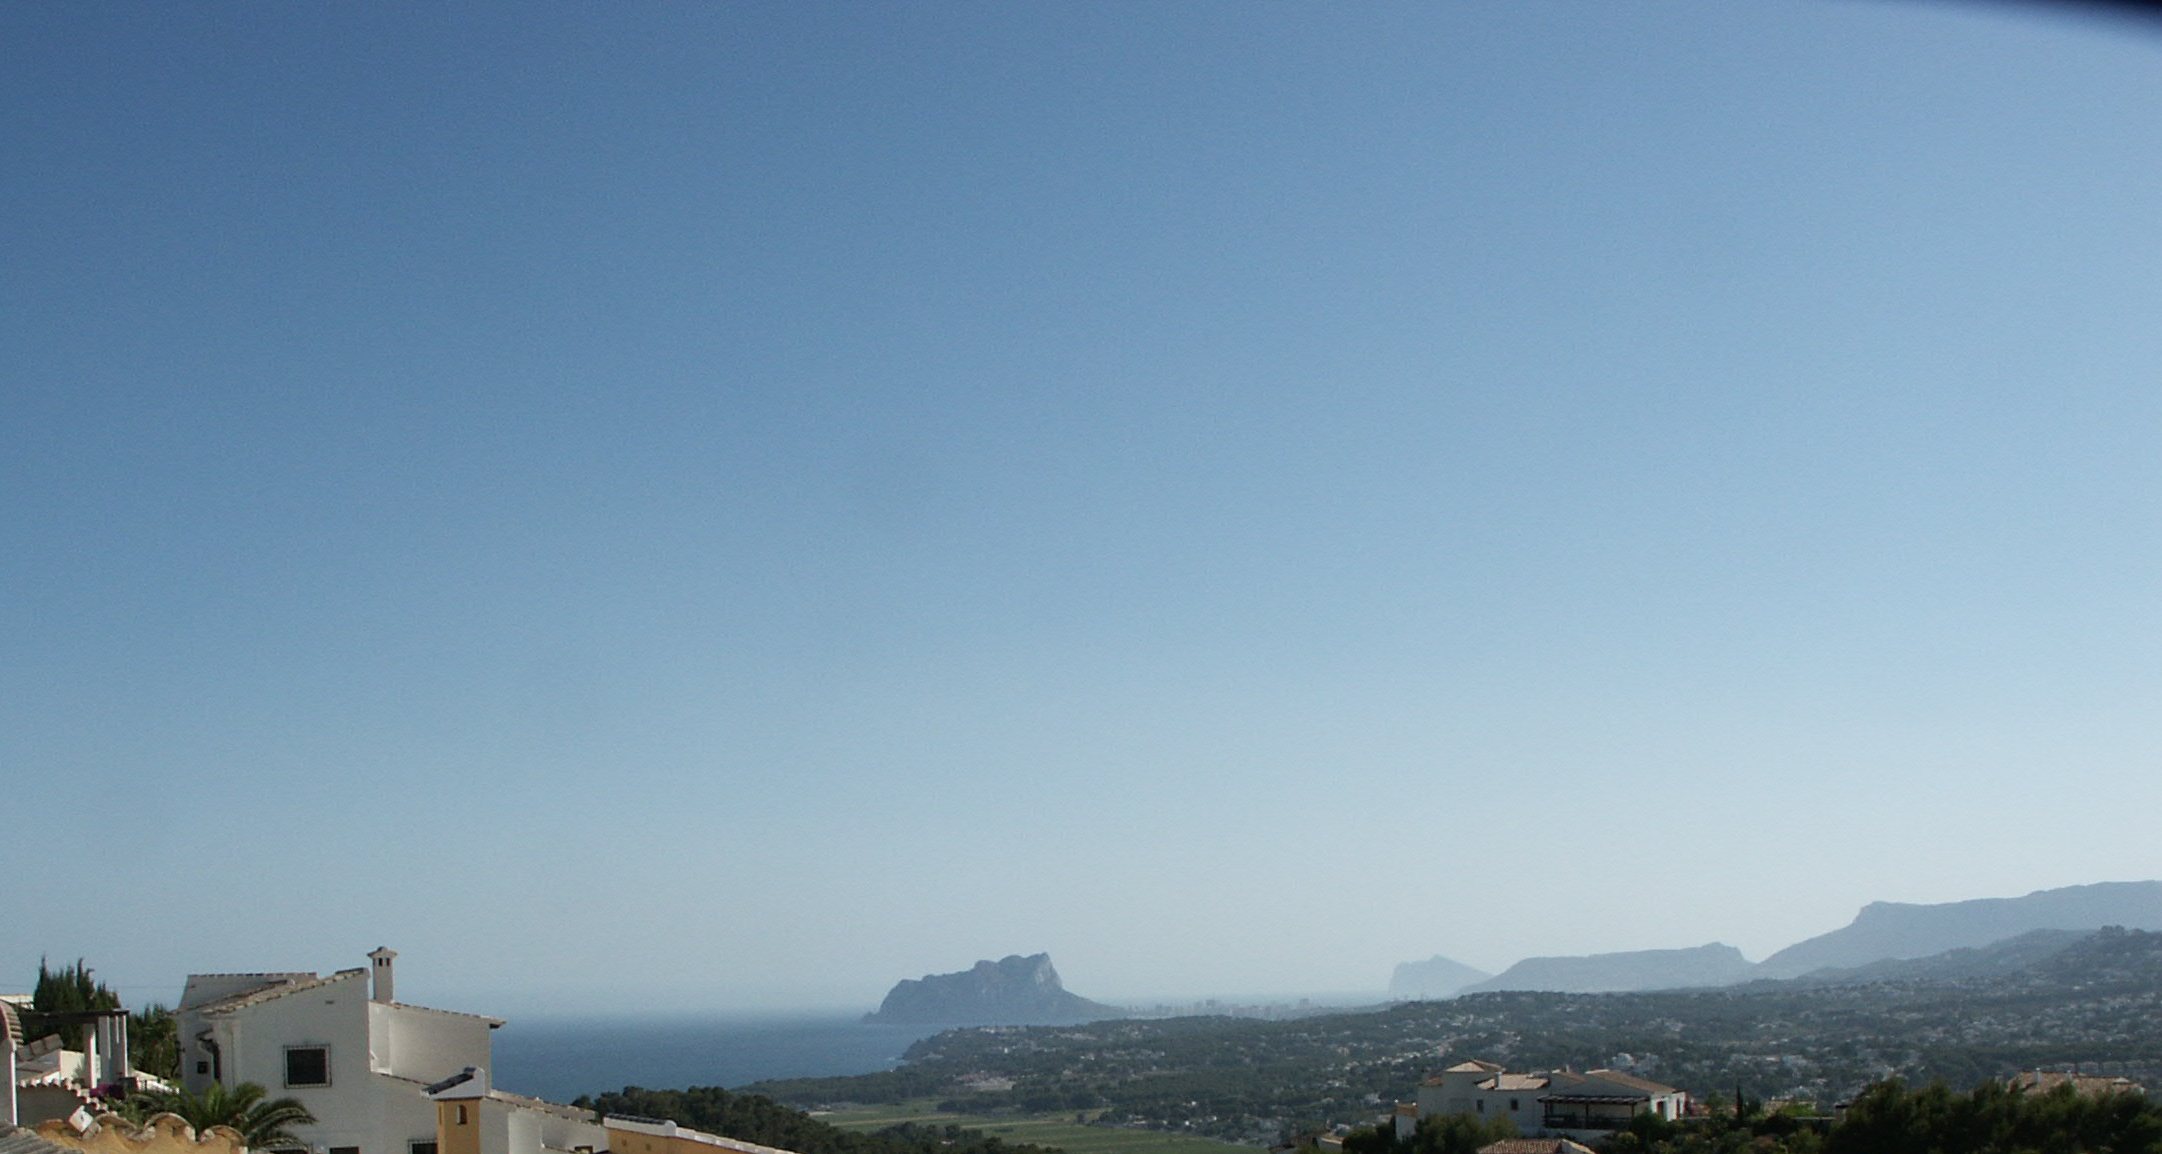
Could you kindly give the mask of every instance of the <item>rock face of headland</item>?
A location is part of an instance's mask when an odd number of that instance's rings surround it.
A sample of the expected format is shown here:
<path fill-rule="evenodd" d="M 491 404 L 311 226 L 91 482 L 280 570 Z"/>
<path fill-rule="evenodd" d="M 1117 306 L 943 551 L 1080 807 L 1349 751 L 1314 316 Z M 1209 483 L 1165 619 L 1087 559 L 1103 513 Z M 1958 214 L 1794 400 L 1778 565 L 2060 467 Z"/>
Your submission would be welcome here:
<path fill-rule="evenodd" d="M 998 961 L 980 960 L 970 970 L 899 981 L 876 1012 L 866 1015 L 866 1023 L 914 1025 L 1066 1025 L 1125 1016 L 1120 1009 L 1066 992 L 1047 953 L 1028 956 L 1012 955 Z"/>

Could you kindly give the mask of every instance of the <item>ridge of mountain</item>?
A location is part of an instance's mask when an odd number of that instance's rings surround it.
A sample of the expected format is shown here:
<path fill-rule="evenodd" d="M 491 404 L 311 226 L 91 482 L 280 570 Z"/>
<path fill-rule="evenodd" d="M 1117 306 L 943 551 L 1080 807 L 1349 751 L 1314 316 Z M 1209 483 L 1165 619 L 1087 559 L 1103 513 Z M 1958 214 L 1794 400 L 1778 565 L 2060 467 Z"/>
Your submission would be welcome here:
<path fill-rule="evenodd" d="M 2015 898 L 1988 898 L 1937 904 L 1873 902 L 1863 907 L 1848 926 L 1793 944 L 1775 953 L 1758 966 L 1758 977 L 1791 979 L 1824 969 L 1848 969 L 1886 960 L 1928 957 L 1956 949 L 1985 946 L 2037 930 L 2091 931 L 2112 925 L 2144 930 L 2162 930 L 2162 880 L 2100 883 L 2040 890 Z"/>
<path fill-rule="evenodd" d="M 878 1010 L 863 1017 L 866 1023 L 961 1026 L 1014 1025 L 1067 1025 L 1123 1017 L 1125 1011 L 1066 992 L 1047 952 L 1028 956 L 1010 955 L 998 961 L 981 960 L 968 970 L 901 980 L 889 991 Z"/>
<path fill-rule="evenodd" d="M 1493 978 L 1463 987 L 1457 992 L 1467 994 L 1495 991 L 1542 991 L 1584 993 L 1726 986 L 1751 979 L 1756 968 L 1734 947 L 1718 942 L 1692 948 L 1627 951 L 1583 956 L 1535 957 L 1521 960 Z"/>
<path fill-rule="evenodd" d="M 2033 967 L 2093 937 L 2098 931 L 2040 929 L 1978 947 L 1964 947 L 1913 959 L 1885 959 L 1855 967 L 1820 969 L 1792 979 L 1759 979 L 1766 982 L 1787 981 L 1805 985 L 1838 985 L 1893 981 L 1898 982 L 1961 980 L 1998 976 Z"/>

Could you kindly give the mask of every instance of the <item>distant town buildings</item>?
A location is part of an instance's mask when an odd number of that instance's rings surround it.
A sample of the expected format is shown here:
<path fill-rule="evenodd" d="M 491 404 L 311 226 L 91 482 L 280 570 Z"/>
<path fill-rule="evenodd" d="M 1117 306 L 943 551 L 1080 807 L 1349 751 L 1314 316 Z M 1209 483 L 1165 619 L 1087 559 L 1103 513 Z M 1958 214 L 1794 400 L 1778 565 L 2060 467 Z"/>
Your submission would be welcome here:
<path fill-rule="evenodd" d="M 2011 1088 L 2036 1093 L 2043 1093 L 2068 1085 L 2079 1095 L 2093 1097 L 2118 1093 L 2145 1094 L 2145 1086 L 2128 1078 L 2079 1074 L 2075 1072 L 2034 1070 L 2022 1072 L 2007 1080 Z"/>

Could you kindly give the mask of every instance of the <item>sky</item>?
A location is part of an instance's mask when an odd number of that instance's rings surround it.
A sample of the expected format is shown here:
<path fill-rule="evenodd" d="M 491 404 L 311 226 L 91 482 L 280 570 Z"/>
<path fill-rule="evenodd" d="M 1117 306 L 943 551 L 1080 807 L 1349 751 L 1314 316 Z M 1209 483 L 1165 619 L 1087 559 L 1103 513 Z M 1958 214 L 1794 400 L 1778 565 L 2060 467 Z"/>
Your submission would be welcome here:
<path fill-rule="evenodd" d="M 1494 971 L 1524 956 L 1729 943 L 1758 959 L 1881 900 L 1937 902 L 2154 876 L 2162 782 L 2162 23 L 2072 7 L 1912 2 L 1287 4 L 5 5 L 0 21 L 0 733 L 12 869 L 0 906 L 0 987 L 28 988 L 40 957 L 86 960 L 131 1002 L 173 998 L 189 971 L 334 970 L 395 947 L 404 999 L 496 1014 L 873 1006 L 895 980 L 1048 950 L 1071 990 L 1101 999 L 1380 991 L 1395 963 L 1442 954 Z"/>

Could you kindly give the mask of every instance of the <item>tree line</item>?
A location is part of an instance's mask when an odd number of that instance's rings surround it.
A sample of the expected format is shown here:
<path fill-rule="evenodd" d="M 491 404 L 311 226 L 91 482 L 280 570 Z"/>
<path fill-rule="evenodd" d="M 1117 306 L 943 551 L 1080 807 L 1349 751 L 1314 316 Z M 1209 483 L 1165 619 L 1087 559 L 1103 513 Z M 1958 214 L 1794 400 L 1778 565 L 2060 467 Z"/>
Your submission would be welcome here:
<path fill-rule="evenodd" d="M 65 1015 L 124 1008 L 118 994 L 96 979 L 82 959 L 55 969 L 42 957 L 30 1004 L 21 1014 L 26 1042 L 57 1033 L 66 1047 L 80 1050 L 87 1026 L 66 1019 Z M 128 1014 L 129 1059 L 135 1069 L 169 1081 L 179 1078 L 177 1021 L 171 1009 L 157 1002 Z"/>
<path fill-rule="evenodd" d="M 1790 1111 L 1766 1111 L 1759 1103 L 1738 1096 L 1732 1107 L 1705 1118 L 1671 1121 L 1645 1113 L 1599 1143 L 1600 1154 L 2162 1154 L 2162 1108 L 2135 1091 L 2084 1095 L 2067 1083 L 2044 1091 L 2023 1090 L 1998 1081 L 1983 1082 L 1968 1093 L 1955 1093 L 1940 1081 L 1917 1090 L 1894 1078 L 1871 1086 L 1833 1124 Z M 1468 1114 L 1424 1117 L 1415 1134 L 1400 1139 L 1388 1125 L 1355 1131 L 1344 1139 L 1344 1154 L 1470 1154 L 1516 1132 L 1507 1119 L 1482 1120 Z"/>

